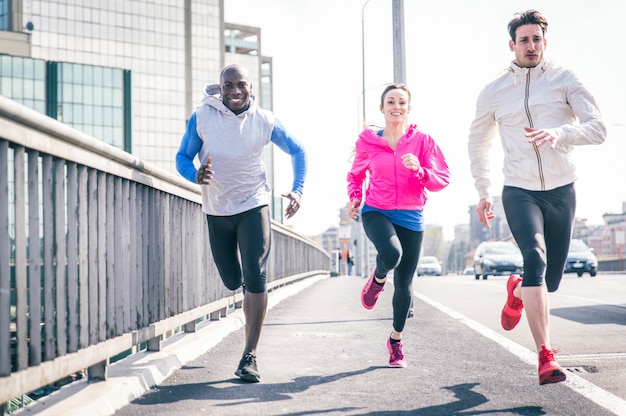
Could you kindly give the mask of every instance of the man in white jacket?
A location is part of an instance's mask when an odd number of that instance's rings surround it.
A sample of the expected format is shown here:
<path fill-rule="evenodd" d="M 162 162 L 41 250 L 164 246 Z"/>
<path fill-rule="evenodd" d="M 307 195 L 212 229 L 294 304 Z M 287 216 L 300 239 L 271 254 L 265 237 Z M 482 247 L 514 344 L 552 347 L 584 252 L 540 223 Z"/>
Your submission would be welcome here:
<path fill-rule="evenodd" d="M 539 381 L 540 385 L 562 382 L 567 376 L 554 357 L 555 350 L 550 347 L 548 292 L 556 291 L 561 281 L 569 247 L 576 203 L 575 187 L 576 169 L 569 157 L 575 145 L 600 144 L 605 140 L 606 131 L 594 98 L 570 70 L 557 67 L 543 59 L 546 46 L 547 20 L 537 11 L 529 10 L 518 14 L 509 22 L 510 48 L 516 58 L 505 71 L 483 89 L 478 98 L 475 118 L 470 129 L 468 148 L 472 172 L 480 199 L 477 209 L 478 218 L 488 229 L 494 216 L 490 191 L 489 149 L 493 138 L 499 132 L 504 153 L 502 202 L 509 227 L 523 255 L 524 263 L 524 276 L 511 275 L 507 282 L 507 300 L 501 314 L 502 328 L 512 330 L 519 321 L 524 308 L 539 356 Z"/>

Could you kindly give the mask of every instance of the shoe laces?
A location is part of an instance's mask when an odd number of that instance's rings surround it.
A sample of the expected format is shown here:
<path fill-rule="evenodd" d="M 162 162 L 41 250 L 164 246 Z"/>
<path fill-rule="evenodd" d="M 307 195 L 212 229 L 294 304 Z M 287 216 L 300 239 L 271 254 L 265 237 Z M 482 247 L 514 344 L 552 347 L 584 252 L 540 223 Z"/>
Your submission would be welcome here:
<path fill-rule="evenodd" d="M 403 359 L 404 357 L 402 349 L 402 345 L 401 342 L 391 343 L 391 356 L 393 361 L 398 361 Z"/>
<path fill-rule="evenodd" d="M 384 286 L 382 285 L 377 284 L 376 282 L 372 282 L 369 287 L 367 293 L 368 294 L 372 296 L 375 296 L 384 290 Z"/>
<path fill-rule="evenodd" d="M 524 308 L 523 307 L 523 302 L 519 299 L 518 298 L 513 296 L 510 303 L 510 308 L 517 310 Z"/>
<path fill-rule="evenodd" d="M 546 362 L 555 361 L 554 355 L 560 352 L 560 350 L 558 349 L 548 349 L 544 347 L 546 346 L 542 346 L 542 349 L 540 353 L 540 357 L 542 361 L 542 362 Z"/>
<path fill-rule="evenodd" d="M 256 365 L 256 357 L 251 353 L 246 353 L 244 357 L 244 361 L 245 361 L 247 365 Z"/>

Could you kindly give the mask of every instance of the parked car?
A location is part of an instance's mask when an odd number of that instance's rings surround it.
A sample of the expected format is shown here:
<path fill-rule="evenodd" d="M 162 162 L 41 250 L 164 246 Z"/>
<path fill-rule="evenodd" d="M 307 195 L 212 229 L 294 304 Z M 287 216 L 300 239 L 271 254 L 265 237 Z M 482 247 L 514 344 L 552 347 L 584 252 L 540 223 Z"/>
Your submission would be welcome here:
<path fill-rule="evenodd" d="M 481 277 L 486 280 L 489 275 L 498 275 L 523 274 L 523 260 L 521 252 L 517 246 L 513 242 L 495 241 L 488 241 L 480 244 L 475 251 L 474 260 L 474 270 L 475 278 L 477 281 Z"/>
<path fill-rule="evenodd" d="M 433 256 L 424 256 L 419 259 L 417 269 L 417 276 L 426 275 L 433 275 L 440 276 L 442 273 L 442 266 L 440 262 L 437 257 Z"/>
<path fill-rule="evenodd" d="M 589 273 L 591 277 L 596 276 L 598 262 L 593 249 L 588 246 L 582 239 L 571 239 L 569 251 L 565 266 L 564 273 L 577 273 L 578 277 L 580 277 L 585 273 Z"/>

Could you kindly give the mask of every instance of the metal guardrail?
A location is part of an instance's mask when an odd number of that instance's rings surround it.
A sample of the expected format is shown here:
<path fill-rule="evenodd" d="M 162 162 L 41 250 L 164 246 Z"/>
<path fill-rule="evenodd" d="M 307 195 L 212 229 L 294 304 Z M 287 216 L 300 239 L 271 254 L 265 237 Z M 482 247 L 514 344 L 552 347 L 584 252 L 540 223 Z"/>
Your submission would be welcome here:
<path fill-rule="evenodd" d="M 11 400 L 84 369 L 91 380 L 105 379 L 109 360 L 124 351 L 135 351 L 142 343 L 150 350 L 158 350 L 162 339 L 179 328 L 195 331 L 195 322 L 200 318 L 219 319 L 232 307 L 241 306 L 242 291 L 232 292 L 223 287 L 211 257 L 205 217 L 201 210 L 201 200 L 198 187 L 177 176 L 149 165 L 134 157 L 54 120 L 0 96 L 0 410 Z M 268 262 L 268 287 L 272 288 L 318 274 L 329 274 L 329 254 L 317 245 L 277 223 L 272 223 L 272 248 Z"/>
<path fill-rule="evenodd" d="M 626 264 L 626 259 L 622 258 L 618 256 L 603 256 L 602 258 L 598 258 L 598 271 L 603 272 L 624 272 Z"/>

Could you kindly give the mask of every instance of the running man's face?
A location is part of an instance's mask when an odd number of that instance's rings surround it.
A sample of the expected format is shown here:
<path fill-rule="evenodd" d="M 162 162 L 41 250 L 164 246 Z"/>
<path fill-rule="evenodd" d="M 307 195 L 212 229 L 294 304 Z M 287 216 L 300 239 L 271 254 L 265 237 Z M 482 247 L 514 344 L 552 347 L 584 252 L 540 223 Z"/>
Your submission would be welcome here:
<path fill-rule="evenodd" d="M 250 82 L 245 79 L 245 74 L 241 72 L 238 68 L 231 68 L 223 73 L 221 81 L 221 93 L 223 103 L 232 111 L 236 114 L 238 114 L 248 109 L 250 102 L 250 96 L 251 86 Z"/>
<path fill-rule="evenodd" d="M 529 24 L 518 27 L 516 31 L 516 39 L 514 43 L 511 39 L 509 42 L 511 51 L 515 52 L 515 63 L 520 67 L 534 67 L 543 61 L 543 57 L 546 46 L 546 39 L 544 38 L 542 30 L 540 26 L 535 24 Z"/>

